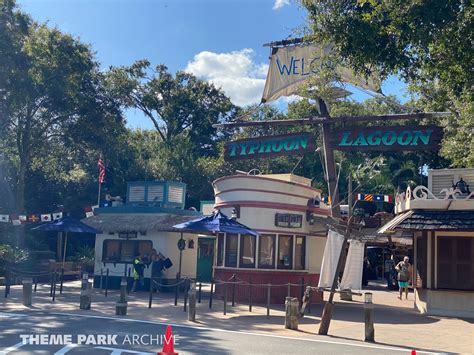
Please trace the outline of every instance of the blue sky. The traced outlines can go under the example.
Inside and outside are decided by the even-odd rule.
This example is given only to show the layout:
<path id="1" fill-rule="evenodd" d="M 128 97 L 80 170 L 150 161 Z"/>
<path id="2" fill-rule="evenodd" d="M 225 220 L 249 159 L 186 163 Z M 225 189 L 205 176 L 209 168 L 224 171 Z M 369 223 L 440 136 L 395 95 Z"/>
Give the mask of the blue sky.
<path id="1" fill-rule="evenodd" d="M 305 12 L 292 1 L 288 0 L 17 0 L 20 7 L 37 21 L 46 22 L 80 38 L 91 45 L 104 69 L 112 65 L 129 65 L 139 59 L 149 59 L 153 65 L 163 63 L 173 72 L 185 69 L 222 87 L 235 104 L 243 105 L 258 101 L 262 93 L 270 49 L 262 47 L 263 43 L 298 35 L 296 31 L 305 23 Z M 394 94 L 402 99 L 404 85 L 392 76 L 382 86 L 384 93 Z M 138 112 L 130 111 L 127 115 L 129 127 L 152 128 L 150 122 Z M 360 100 L 370 97 L 359 92 L 353 98 Z M 279 108 L 284 108 L 285 101 L 277 103 Z"/>

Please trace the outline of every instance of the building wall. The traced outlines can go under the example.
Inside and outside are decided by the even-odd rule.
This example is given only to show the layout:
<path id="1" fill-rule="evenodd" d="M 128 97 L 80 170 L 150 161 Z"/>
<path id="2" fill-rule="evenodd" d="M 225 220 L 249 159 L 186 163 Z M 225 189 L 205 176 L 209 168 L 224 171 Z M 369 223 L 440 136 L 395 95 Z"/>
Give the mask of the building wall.
<path id="1" fill-rule="evenodd" d="M 150 240 L 156 250 L 172 260 L 173 266 L 164 272 L 164 279 L 175 279 L 179 269 L 179 251 L 177 245 L 181 233 L 172 232 L 152 231 L 148 231 L 146 235 L 138 235 L 138 238 L 133 240 Z M 96 257 L 94 271 L 94 276 L 100 276 L 101 270 L 105 274 L 107 267 L 109 270 L 109 275 L 117 277 L 123 276 L 125 264 L 119 263 L 115 264 L 111 263 L 102 263 L 103 247 L 103 243 L 105 239 L 118 240 L 124 240 L 119 238 L 117 232 L 113 235 L 105 234 L 100 234 L 96 235 L 95 252 Z M 194 240 L 194 248 L 190 250 L 187 246 L 182 255 L 182 276 L 196 278 L 197 256 L 197 250 L 198 246 L 197 239 L 197 235 L 184 233 L 182 238 L 186 240 L 186 246 L 190 240 Z M 151 267 L 145 269 L 144 274 L 145 278 L 151 277 Z M 132 268 L 129 263 L 126 268 Z"/>
<path id="2" fill-rule="evenodd" d="M 446 290 L 437 290 L 421 289 L 415 289 L 415 303 L 416 307 L 422 314 L 442 316 L 463 317 L 474 318 L 474 292 Z"/>

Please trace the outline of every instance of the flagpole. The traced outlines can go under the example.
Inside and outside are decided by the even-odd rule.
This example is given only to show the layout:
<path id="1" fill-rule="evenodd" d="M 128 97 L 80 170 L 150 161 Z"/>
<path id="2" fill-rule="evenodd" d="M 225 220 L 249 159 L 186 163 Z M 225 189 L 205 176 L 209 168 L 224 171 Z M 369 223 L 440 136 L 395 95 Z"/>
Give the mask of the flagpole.
<path id="1" fill-rule="evenodd" d="M 98 190 L 98 194 L 97 205 L 100 206 L 100 202 L 101 188 L 101 184 L 100 179 L 99 177 Z"/>

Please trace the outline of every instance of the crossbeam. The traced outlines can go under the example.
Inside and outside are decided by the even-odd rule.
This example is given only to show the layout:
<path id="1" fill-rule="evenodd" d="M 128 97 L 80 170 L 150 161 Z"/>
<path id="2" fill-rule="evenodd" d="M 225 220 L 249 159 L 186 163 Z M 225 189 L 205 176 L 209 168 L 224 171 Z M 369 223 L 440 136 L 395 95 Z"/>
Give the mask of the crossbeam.
<path id="1" fill-rule="evenodd" d="M 452 114 L 449 112 L 420 112 L 418 113 L 392 114 L 382 115 L 358 116 L 345 116 L 329 118 L 325 116 L 316 116 L 307 118 L 288 120 L 277 120 L 255 121 L 243 121 L 215 124 L 212 126 L 215 128 L 232 128 L 241 127 L 264 126 L 282 126 L 305 125 L 312 125 L 326 123 L 332 124 L 341 123 L 348 123 L 370 121 L 386 121 L 412 119 L 432 119 L 446 117 Z"/>

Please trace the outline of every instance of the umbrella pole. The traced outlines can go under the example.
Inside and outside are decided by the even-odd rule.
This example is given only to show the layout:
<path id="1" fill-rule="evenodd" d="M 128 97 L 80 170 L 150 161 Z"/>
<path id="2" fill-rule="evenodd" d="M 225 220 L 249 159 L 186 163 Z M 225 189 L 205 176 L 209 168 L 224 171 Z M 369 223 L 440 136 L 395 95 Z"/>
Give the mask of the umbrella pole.
<path id="1" fill-rule="evenodd" d="M 62 268 L 64 269 L 66 255 L 67 241 L 68 234 L 66 231 L 65 234 L 64 249 L 63 253 Z"/>
<path id="2" fill-rule="evenodd" d="M 181 248 L 180 251 L 179 264 L 179 268 L 178 275 L 179 273 L 179 278 L 181 278 L 182 262 L 182 254 L 183 250 Z M 183 232 L 181 232 L 181 240 L 183 240 Z"/>

